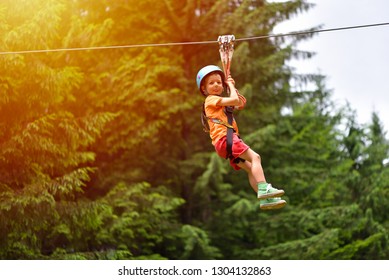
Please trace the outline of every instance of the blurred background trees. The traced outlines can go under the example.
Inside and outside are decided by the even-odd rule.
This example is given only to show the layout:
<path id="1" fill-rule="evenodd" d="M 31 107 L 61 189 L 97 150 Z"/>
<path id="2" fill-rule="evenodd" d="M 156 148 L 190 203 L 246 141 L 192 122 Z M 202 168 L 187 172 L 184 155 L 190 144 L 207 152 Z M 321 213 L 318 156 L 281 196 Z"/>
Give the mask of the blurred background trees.
<path id="1" fill-rule="evenodd" d="M 215 155 L 207 134 L 203 133 L 199 117 L 203 100 L 195 85 L 195 75 L 203 65 L 220 63 L 216 44 L 207 44 L 48 52 L 0 55 L 0 259 L 11 259 L 383 259 L 388 258 L 389 171 L 387 163 L 389 147 L 385 131 L 376 113 L 368 126 L 358 124 L 350 107 L 335 107 L 322 75 L 299 76 L 286 64 L 293 56 L 308 59 L 312 54 L 297 49 L 280 38 L 236 42 L 232 73 L 240 90 L 247 98 L 247 108 L 236 115 L 244 141 L 261 154 L 268 181 L 286 190 L 288 206 L 280 211 L 262 212 L 244 173 L 232 171 L 227 162 Z M 221 34 L 233 34 L 238 38 L 269 34 L 276 24 L 309 9 L 307 1 L 292 1 L 285 3 L 269 3 L 265 1 L 138 1 L 33 0 L 29 1 L 6 1 L 0 4 L 0 50 L 7 52 L 35 50 L 216 40 Z M 301 83 L 308 81 L 316 85 L 313 91 L 297 91 L 289 85 L 292 79 Z M 295 41 L 309 39 L 310 35 L 294 37 Z"/>

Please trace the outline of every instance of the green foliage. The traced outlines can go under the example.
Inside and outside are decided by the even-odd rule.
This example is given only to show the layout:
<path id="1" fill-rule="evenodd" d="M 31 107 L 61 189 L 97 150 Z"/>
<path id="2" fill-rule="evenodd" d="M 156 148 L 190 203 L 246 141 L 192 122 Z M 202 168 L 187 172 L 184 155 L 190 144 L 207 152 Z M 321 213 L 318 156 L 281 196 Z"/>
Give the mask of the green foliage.
<path id="1" fill-rule="evenodd" d="M 97 236 L 100 247 L 113 246 L 117 248 L 128 250 L 134 257 L 153 255 L 156 246 L 180 229 L 179 224 L 175 223 L 174 210 L 183 203 L 182 199 L 170 197 L 168 189 L 163 188 L 155 189 L 151 192 L 147 183 L 133 185 L 129 186 L 121 182 L 104 197 L 103 202 L 106 206 L 100 216 L 103 221 L 104 226 Z"/>
<path id="2" fill-rule="evenodd" d="M 185 240 L 183 252 L 179 259 L 193 259 L 197 260 L 206 259 L 216 259 L 222 256 L 219 251 L 219 249 L 215 247 L 210 245 L 210 240 L 207 233 L 199 228 L 189 225 L 184 225 L 182 229 L 182 238 Z"/>

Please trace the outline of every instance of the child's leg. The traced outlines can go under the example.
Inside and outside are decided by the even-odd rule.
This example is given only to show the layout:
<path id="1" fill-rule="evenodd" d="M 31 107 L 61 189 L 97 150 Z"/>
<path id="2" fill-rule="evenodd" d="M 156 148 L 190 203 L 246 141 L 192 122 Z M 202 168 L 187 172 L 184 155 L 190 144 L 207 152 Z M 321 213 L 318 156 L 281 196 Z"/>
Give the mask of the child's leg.
<path id="1" fill-rule="evenodd" d="M 251 164 L 250 162 L 246 160 L 246 161 L 238 163 L 237 165 L 241 168 L 247 172 L 250 185 L 255 192 L 256 194 L 258 191 L 258 183 L 257 181 L 251 172 Z"/>
<path id="2" fill-rule="evenodd" d="M 271 198 L 260 200 L 260 208 L 264 210 L 271 209 L 278 209 L 283 207 L 286 205 L 286 201 L 281 199 L 280 197 L 275 197 L 277 198 Z M 251 163 L 247 161 L 243 162 L 241 162 L 237 164 L 237 165 L 248 173 L 249 181 L 251 186 L 254 191 L 258 194 L 258 185 L 255 178 L 254 177 L 251 173 Z"/>
<path id="3" fill-rule="evenodd" d="M 249 179 L 251 187 L 255 190 L 257 190 L 258 199 L 265 199 L 274 197 L 278 197 L 284 194 L 284 191 L 273 188 L 270 184 L 267 184 L 261 162 L 260 156 L 255 152 L 249 148 L 242 154 L 239 157 L 249 162 L 248 163 L 244 162 L 239 164 L 238 166 L 247 171 L 249 175 Z"/>
<path id="4" fill-rule="evenodd" d="M 243 166 L 239 165 L 242 169 L 246 170 L 249 174 L 249 176 L 252 176 L 256 183 L 257 184 L 261 182 L 266 182 L 266 181 L 263 169 L 261 164 L 261 160 L 259 155 L 251 149 L 249 148 L 242 154 L 239 157 L 247 161 L 250 164 L 246 164 L 243 168 Z M 248 167 L 248 170 L 244 169 Z"/>

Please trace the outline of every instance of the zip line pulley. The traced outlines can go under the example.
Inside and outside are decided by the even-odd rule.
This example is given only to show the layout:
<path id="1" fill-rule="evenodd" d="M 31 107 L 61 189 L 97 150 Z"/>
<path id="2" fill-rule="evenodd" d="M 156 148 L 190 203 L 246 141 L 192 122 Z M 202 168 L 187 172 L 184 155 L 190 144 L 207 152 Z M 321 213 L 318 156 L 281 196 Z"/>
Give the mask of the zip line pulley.
<path id="1" fill-rule="evenodd" d="M 231 62 L 233 56 L 234 48 L 235 36 L 233 35 L 222 35 L 218 37 L 219 49 L 222 64 L 224 72 L 226 79 L 227 79 L 230 74 L 230 70 Z"/>
<path id="2" fill-rule="evenodd" d="M 230 72 L 231 60 L 232 60 L 234 49 L 235 36 L 233 35 L 222 35 L 218 37 L 219 49 L 220 56 L 224 73 L 225 75 L 225 79 L 229 78 Z M 227 86 L 226 91 L 229 96 L 229 89 Z"/>

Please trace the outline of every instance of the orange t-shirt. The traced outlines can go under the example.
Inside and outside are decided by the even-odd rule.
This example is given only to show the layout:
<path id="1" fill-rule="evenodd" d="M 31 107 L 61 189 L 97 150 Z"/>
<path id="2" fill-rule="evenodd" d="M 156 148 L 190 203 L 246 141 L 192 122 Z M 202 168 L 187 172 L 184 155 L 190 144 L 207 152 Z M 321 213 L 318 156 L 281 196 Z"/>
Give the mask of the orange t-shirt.
<path id="1" fill-rule="evenodd" d="M 224 97 L 214 95 L 210 95 L 206 97 L 204 107 L 205 105 L 205 113 L 208 118 L 215 118 L 221 120 L 226 123 L 228 123 L 227 117 L 224 111 L 224 107 L 219 105 L 220 100 Z M 212 144 L 215 145 L 217 142 L 219 140 L 227 134 L 227 127 L 221 124 L 217 124 L 209 120 L 208 122 L 210 129 L 210 136 L 212 140 Z M 238 127 L 234 118 L 232 125 L 234 127 L 236 134 L 240 135 L 239 134 Z M 239 98 L 242 100 L 243 104 L 239 109 L 242 109 L 246 101 L 244 97 L 239 94 Z"/>

